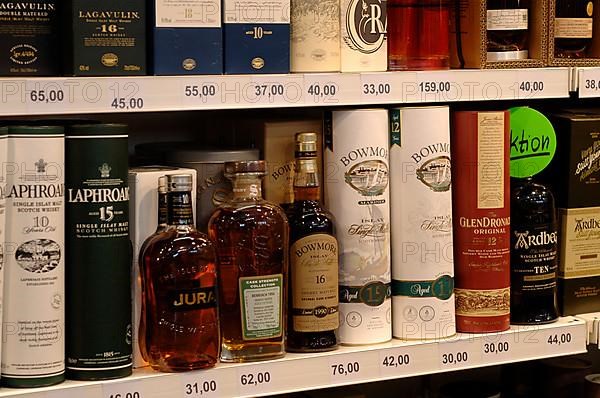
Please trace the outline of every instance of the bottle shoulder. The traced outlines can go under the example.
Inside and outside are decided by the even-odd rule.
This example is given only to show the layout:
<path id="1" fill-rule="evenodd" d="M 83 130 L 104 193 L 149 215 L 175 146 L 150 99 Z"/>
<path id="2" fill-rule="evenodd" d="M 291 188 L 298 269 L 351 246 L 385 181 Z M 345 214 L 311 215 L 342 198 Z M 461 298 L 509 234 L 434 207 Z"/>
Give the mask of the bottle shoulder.
<path id="1" fill-rule="evenodd" d="M 197 252 L 207 254 L 214 254 L 214 244 L 205 233 L 195 230 L 187 231 L 183 232 L 182 230 L 175 227 L 170 227 L 165 230 L 152 236 L 145 244 L 145 253 L 150 252 L 160 253 L 162 257 L 173 253 L 190 252 Z"/>

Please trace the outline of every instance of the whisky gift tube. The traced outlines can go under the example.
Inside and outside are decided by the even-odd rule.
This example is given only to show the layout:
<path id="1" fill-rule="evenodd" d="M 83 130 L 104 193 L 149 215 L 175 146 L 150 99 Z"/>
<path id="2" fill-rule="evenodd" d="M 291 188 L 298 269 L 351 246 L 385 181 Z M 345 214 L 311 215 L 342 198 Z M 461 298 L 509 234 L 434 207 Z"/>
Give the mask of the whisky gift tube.
<path id="1" fill-rule="evenodd" d="M 339 302 L 340 316 L 339 341 L 343 344 L 371 344 L 391 340 L 391 309 L 390 212 L 388 181 L 388 115 L 386 110 L 372 109 L 362 110 L 336 111 L 327 116 L 325 128 L 325 197 L 326 205 L 334 216 L 339 249 L 340 268 L 339 273 Z"/>
<path id="2" fill-rule="evenodd" d="M 6 245 L 3 257 L 5 263 L 3 309 L 2 384 L 9 387 L 35 387 L 55 384 L 64 380 L 65 366 L 64 310 L 65 300 L 64 208 L 64 132 L 62 127 L 21 127 L 9 127 L 8 149 L 7 184 L 5 189 L 6 203 Z"/>
<path id="3" fill-rule="evenodd" d="M 66 234 L 67 294 L 69 298 L 66 309 L 67 319 L 66 338 L 67 378 L 80 380 L 96 380 L 123 377 L 131 374 L 132 362 L 131 263 L 131 244 L 129 236 L 128 140 L 125 126 L 116 124 L 99 124 L 95 125 L 77 125 L 70 128 L 66 138 Z"/>
<path id="4" fill-rule="evenodd" d="M 456 334 L 455 317 L 453 248 L 452 243 L 452 207 L 449 106 L 404 108 L 390 110 L 390 180 L 392 240 L 392 277 L 393 335 L 398 338 L 415 340 L 444 338 Z"/>
<path id="5" fill-rule="evenodd" d="M 461 111 L 454 113 L 451 141 L 452 157 L 454 255 L 456 279 L 455 292 L 457 323 L 457 330 L 461 332 L 496 332 L 508 329 L 510 321 L 510 205 L 509 141 L 509 111 L 491 112 Z"/>

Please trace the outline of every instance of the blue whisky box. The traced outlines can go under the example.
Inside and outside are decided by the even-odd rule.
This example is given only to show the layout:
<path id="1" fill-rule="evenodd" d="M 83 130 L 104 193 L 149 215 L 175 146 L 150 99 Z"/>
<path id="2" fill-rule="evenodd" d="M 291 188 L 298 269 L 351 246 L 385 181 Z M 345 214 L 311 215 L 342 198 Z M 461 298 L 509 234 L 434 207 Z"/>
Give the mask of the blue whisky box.
<path id="1" fill-rule="evenodd" d="M 221 0 L 190 1 L 186 0 L 154 0 L 153 14 L 152 51 L 152 63 L 154 75 L 219 74 L 223 73 L 223 41 Z"/>
<path id="2" fill-rule="evenodd" d="M 290 0 L 272 0 L 266 1 L 244 0 L 223 0 L 224 26 L 224 46 L 225 74 L 288 73 L 290 69 Z"/>

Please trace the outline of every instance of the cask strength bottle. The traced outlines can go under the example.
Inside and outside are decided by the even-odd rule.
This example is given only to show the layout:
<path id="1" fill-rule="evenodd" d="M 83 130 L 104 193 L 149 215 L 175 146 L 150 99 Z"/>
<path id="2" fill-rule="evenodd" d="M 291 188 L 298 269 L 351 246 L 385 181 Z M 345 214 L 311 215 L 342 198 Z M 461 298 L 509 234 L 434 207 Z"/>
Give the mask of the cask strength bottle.
<path id="1" fill-rule="evenodd" d="M 422 70 L 449 69 L 449 12 L 450 2 L 446 0 L 387 0 L 388 21 L 388 64 L 389 70 Z"/>
<path id="2" fill-rule="evenodd" d="M 96 380 L 123 377 L 132 373 L 131 244 L 129 237 L 128 138 L 125 125 L 115 124 L 98 124 L 94 125 L 75 125 L 70 128 L 66 140 L 66 192 L 67 204 L 66 213 L 67 297 L 77 298 L 67 301 L 66 335 L 67 339 L 67 377 L 79 380 Z"/>
<path id="3" fill-rule="evenodd" d="M 510 193 L 509 155 L 510 141 L 510 116 L 508 111 L 493 112 L 457 111 L 454 115 L 451 139 L 453 199 L 454 255 L 456 280 L 455 289 L 457 331 L 472 333 L 497 332 L 508 329 L 510 324 Z"/>
<path id="4" fill-rule="evenodd" d="M 310 352 L 334 350 L 338 347 L 335 333 L 339 325 L 338 300 L 338 245 L 334 233 L 334 222 L 331 214 L 320 205 L 320 187 L 317 154 L 317 134 L 310 132 L 296 134 L 296 159 L 294 181 L 294 202 L 287 212 L 290 225 L 290 283 L 288 313 L 287 351 Z"/>
<path id="5" fill-rule="evenodd" d="M 513 179 L 513 184 L 511 192 L 511 324 L 537 324 L 553 322 L 558 318 L 557 301 L 557 266 L 558 236 L 555 204 L 553 195 L 544 185 L 536 184 L 530 178 L 523 180 Z"/>
<path id="6" fill-rule="evenodd" d="M 288 221 L 281 208 L 264 200 L 262 196 L 261 181 L 266 173 L 266 163 L 262 161 L 239 161 L 225 163 L 225 176 L 231 180 L 233 185 L 233 198 L 216 210 L 209 222 L 209 237 L 215 243 L 217 254 L 221 343 L 221 362 L 240 362 L 280 357 L 284 355 L 285 322 L 288 262 Z"/>
<path id="7" fill-rule="evenodd" d="M 339 293 L 340 325 L 338 333 L 339 342 L 343 344 L 372 344 L 392 340 L 391 311 L 391 268 L 390 225 L 388 112 L 383 109 L 360 109 L 362 110 L 334 111 L 325 120 L 325 163 L 331 171 L 325 181 L 325 202 L 335 218 L 336 236 L 338 240 L 340 261 L 339 278 Z"/>
<path id="8" fill-rule="evenodd" d="M 594 2 L 589 0 L 556 0 L 556 10 L 554 24 L 555 51 L 554 56 L 558 58 L 585 58 L 588 48 L 591 44 L 593 31 Z"/>
<path id="9" fill-rule="evenodd" d="M 62 127 L 46 126 L 15 126 L 9 128 L 8 149 L 8 161 L 13 167 L 12 173 L 7 171 L 5 192 L 7 211 L 4 262 L 4 282 L 2 343 L 2 384 L 9 387 L 40 387 L 58 383 L 64 380 L 65 374 L 65 258 L 64 201 L 64 131 Z"/>
<path id="10" fill-rule="evenodd" d="M 219 350 L 219 337 L 216 288 L 217 281 L 214 246 L 205 234 L 197 231 L 194 225 L 192 205 L 192 176 L 188 174 L 167 175 L 167 221 L 164 227 L 159 226 L 156 234 L 149 238 L 140 257 L 142 262 L 143 299 L 142 312 L 143 326 L 139 329 L 146 334 L 139 339 L 144 343 L 148 361 L 154 369 L 167 372 L 199 369 L 215 366 Z"/>
<path id="11" fill-rule="evenodd" d="M 528 16 L 529 0 L 487 0 L 487 61 L 508 61 L 528 58 Z"/>

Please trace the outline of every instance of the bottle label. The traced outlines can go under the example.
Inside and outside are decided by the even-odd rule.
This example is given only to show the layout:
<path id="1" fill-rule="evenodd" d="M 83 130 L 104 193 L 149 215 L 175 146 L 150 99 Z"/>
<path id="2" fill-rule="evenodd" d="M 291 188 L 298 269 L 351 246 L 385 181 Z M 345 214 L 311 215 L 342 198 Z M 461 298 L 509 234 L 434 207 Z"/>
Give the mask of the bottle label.
<path id="1" fill-rule="evenodd" d="M 444 275 L 434 280 L 428 281 L 408 281 L 392 280 L 392 296 L 421 297 L 434 297 L 443 300 L 447 300 L 452 296 L 454 287 L 454 278 L 449 275 Z"/>
<path id="2" fill-rule="evenodd" d="M 512 289 L 522 292 L 544 292 L 551 291 L 556 288 L 557 264 L 557 230 L 550 225 L 522 229 L 517 227 L 511 231 L 511 243 L 512 247 L 511 258 L 511 285 Z"/>
<path id="3" fill-rule="evenodd" d="M 216 299 L 216 287 L 214 286 L 201 288 L 180 290 L 173 290 L 168 293 L 168 301 L 173 311 L 186 311 L 204 309 L 215 308 L 217 304 Z"/>
<path id="4" fill-rule="evenodd" d="M 290 251 L 292 279 L 293 303 L 292 313 L 294 330 L 300 332 L 316 332 L 334 330 L 339 327 L 338 300 L 338 246 L 336 238 L 327 234 L 313 234 L 298 240 L 292 244 Z"/>
<path id="5" fill-rule="evenodd" d="M 560 236 L 560 267 L 559 276 L 566 278 L 576 278 L 596 276 L 600 276 L 600 207 L 588 207 L 590 208 L 568 209 L 560 209 L 560 223 L 561 227 Z"/>
<path id="6" fill-rule="evenodd" d="M 479 317 L 490 317 L 510 315 L 510 287 L 505 288 L 485 290 L 481 289 L 455 289 L 456 311 L 456 316 Z"/>
<path id="7" fill-rule="evenodd" d="M 592 38 L 593 26 L 593 18 L 555 18 L 555 38 Z"/>
<path id="8" fill-rule="evenodd" d="M 505 179 L 504 175 L 508 171 L 504 169 L 505 143 L 505 112 L 487 113 L 478 113 L 478 139 L 477 143 L 478 163 L 477 171 L 478 175 L 477 182 L 477 209 L 496 209 L 504 207 Z"/>
<path id="9" fill-rule="evenodd" d="M 167 194 L 168 198 L 168 223 L 171 225 L 193 225 L 192 197 L 190 192 L 170 192 Z"/>
<path id="10" fill-rule="evenodd" d="M 385 301 L 391 297 L 391 284 L 377 281 L 377 282 L 368 283 L 363 286 L 347 286 L 339 285 L 339 303 L 363 303 L 370 307 L 380 307 Z"/>
<path id="11" fill-rule="evenodd" d="M 221 28 L 221 2 L 213 0 L 155 0 L 156 27 L 163 28 Z"/>
<path id="12" fill-rule="evenodd" d="M 502 9 L 500 10 L 487 10 L 487 30 L 528 30 L 528 9 Z"/>
<path id="13" fill-rule="evenodd" d="M 283 310 L 283 274 L 277 274 L 254 277 L 243 277 L 239 279 L 241 314 L 243 340 L 251 340 L 275 338 L 282 336 L 283 330 L 282 326 Z"/>

